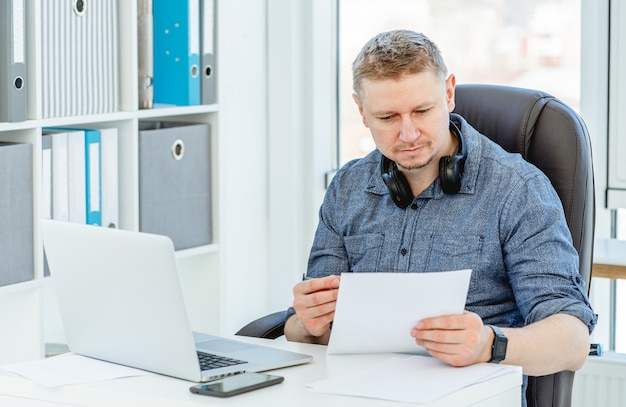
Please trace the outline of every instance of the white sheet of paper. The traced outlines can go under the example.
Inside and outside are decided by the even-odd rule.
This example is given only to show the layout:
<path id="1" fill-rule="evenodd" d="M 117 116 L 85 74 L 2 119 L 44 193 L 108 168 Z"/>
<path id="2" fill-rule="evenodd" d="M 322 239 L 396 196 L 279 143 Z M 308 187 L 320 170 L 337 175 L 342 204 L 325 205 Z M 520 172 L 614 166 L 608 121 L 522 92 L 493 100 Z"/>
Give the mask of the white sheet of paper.
<path id="1" fill-rule="evenodd" d="M 411 356 L 409 357 L 394 357 L 365 369 L 343 376 L 313 382 L 305 385 L 312 390 L 318 392 L 351 396 L 355 396 L 414 403 L 428 403 L 460 389 L 491 378 L 514 372 L 520 368 L 504 365 L 496 365 L 478 364 L 460 368 L 452 367 L 436 359 L 426 356 Z"/>
<path id="2" fill-rule="evenodd" d="M 81 356 L 71 353 L 66 353 L 60 355 L 43 359 L 7 365 L 0 366 L 0 369 L 9 371 L 24 377 L 45 387 L 54 387 L 74 384 L 100 381 L 126 377 L 147 375 L 152 373 L 124 366 Z"/>
<path id="3" fill-rule="evenodd" d="M 4 406 L 17 407 L 75 407 L 75 405 L 69 404 L 50 401 L 38 400 L 30 398 L 15 397 L 11 396 L 4 395 L 0 395 L 0 405 Z"/>
<path id="4" fill-rule="evenodd" d="M 327 351 L 328 354 L 371 353 L 395 352 L 400 353 L 423 353 L 424 349 L 416 344 L 409 331 L 423 318 L 463 313 L 469 286 L 471 269 L 454 271 L 422 273 L 342 273 L 341 278 L 332 331 Z"/>

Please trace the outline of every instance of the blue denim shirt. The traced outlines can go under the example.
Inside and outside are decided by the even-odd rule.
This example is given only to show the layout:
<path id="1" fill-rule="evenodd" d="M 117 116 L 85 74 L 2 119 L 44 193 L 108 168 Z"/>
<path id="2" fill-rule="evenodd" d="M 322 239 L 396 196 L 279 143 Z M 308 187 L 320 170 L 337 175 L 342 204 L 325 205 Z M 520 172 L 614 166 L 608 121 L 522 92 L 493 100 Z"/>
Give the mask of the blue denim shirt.
<path id="1" fill-rule="evenodd" d="M 438 180 L 416 197 L 405 210 L 393 204 L 380 173 L 381 152 L 375 150 L 365 157 L 348 163 L 338 171 L 328 189 L 319 213 L 319 223 L 310 255 L 307 276 L 312 278 L 347 272 L 435 272 L 470 268 L 472 273 L 465 309 L 479 314 L 485 323 L 505 327 L 518 327 L 530 324 L 557 313 L 571 314 L 585 323 L 591 333 L 598 318 L 590 307 L 584 284 L 578 272 L 578 255 L 572 243 L 560 200 L 547 177 L 518 154 L 510 154 L 474 129 L 458 115 L 452 115 L 463 133 L 467 155 L 460 193 L 453 195 L 443 194 Z"/>

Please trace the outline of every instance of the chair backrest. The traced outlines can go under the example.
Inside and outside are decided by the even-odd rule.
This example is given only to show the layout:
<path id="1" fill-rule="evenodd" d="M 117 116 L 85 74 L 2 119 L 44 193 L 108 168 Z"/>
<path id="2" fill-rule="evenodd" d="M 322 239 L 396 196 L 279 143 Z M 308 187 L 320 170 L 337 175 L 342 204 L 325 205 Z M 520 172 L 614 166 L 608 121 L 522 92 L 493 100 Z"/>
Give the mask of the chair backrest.
<path id="1" fill-rule="evenodd" d="M 586 126 L 580 116 L 568 106 L 556 98 L 546 93 L 534 90 L 494 85 L 457 85 L 456 90 L 456 107 L 454 111 L 464 117 L 474 128 L 500 145 L 507 151 L 520 153 L 523 157 L 543 171 L 551 181 L 561 200 L 574 245 L 579 254 L 579 271 L 589 289 L 592 264 L 593 243 L 595 220 L 595 197 L 593 168 L 590 139 Z"/>
<path id="2" fill-rule="evenodd" d="M 595 215 L 595 194 L 590 137 L 582 119 L 574 110 L 553 96 L 541 91 L 496 85 L 472 85 L 457 85 L 455 98 L 456 106 L 454 112 L 464 117 L 474 128 L 500 145 L 507 151 L 520 153 L 523 157 L 543 171 L 551 181 L 561 200 L 574 245 L 579 254 L 579 271 L 589 291 L 591 277 Z M 574 372 L 565 371 L 543 377 L 530 377 L 527 393 L 528 406 L 570 406 Z"/>

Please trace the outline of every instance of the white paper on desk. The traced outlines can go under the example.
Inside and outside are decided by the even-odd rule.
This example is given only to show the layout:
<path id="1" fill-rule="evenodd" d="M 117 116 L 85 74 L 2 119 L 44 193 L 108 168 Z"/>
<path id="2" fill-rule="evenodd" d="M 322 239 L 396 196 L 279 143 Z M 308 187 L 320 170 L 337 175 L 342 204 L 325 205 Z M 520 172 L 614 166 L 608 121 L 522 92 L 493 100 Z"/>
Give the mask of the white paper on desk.
<path id="1" fill-rule="evenodd" d="M 514 372 L 516 368 L 504 365 L 484 364 L 478 364 L 460 368 L 450 366 L 438 360 L 428 356 L 411 356 L 407 357 L 393 357 L 384 362 L 348 375 L 312 382 L 305 386 L 316 392 L 416 403 L 428 403 L 471 385 L 499 376 Z"/>
<path id="2" fill-rule="evenodd" d="M 423 353 L 424 349 L 416 344 L 409 331 L 423 318 L 463 313 L 469 286 L 471 269 L 454 271 L 421 273 L 342 273 L 341 278 L 332 331 L 327 350 L 327 354 L 369 353 Z"/>
<path id="3" fill-rule="evenodd" d="M 39 400 L 27 397 L 17 397 L 5 395 L 0 395 L 0 405 L 4 406 L 17 407 L 72 407 L 76 404 L 70 404 L 58 402 L 50 401 Z"/>
<path id="4" fill-rule="evenodd" d="M 6 370 L 15 373 L 41 385 L 47 387 L 54 387 L 75 384 L 108 380 L 126 377 L 139 376 L 151 374 L 149 372 L 78 355 L 70 353 L 66 353 L 60 355 L 43 359 L 7 365 L 0 366 L 0 369 Z"/>

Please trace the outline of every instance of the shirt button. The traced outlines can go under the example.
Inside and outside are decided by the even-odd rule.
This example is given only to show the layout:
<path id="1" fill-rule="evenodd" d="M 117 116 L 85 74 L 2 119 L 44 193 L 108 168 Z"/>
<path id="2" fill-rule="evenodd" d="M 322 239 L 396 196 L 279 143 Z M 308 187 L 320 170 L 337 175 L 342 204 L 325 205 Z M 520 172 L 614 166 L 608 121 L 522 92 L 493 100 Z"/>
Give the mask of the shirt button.
<path id="1" fill-rule="evenodd" d="M 411 205 L 411 209 L 415 210 L 418 209 L 418 205 L 414 203 Z"/>
<path id="2" fill-rule="evenodd" d="M 407 254 L 407 249 L 403 248 L 400 250 L 401 255 L 403 256 Z"/>

